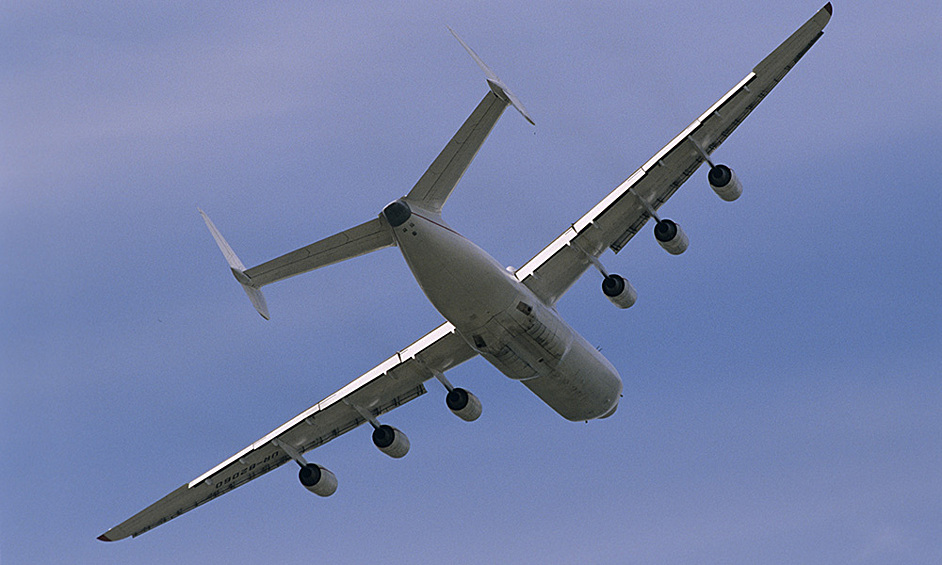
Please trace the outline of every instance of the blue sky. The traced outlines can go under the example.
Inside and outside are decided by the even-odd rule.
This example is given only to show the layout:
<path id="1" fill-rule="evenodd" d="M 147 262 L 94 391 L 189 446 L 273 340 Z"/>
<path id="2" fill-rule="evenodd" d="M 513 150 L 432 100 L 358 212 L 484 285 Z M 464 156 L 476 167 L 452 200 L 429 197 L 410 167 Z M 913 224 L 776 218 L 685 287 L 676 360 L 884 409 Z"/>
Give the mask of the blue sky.
<path id="1" fill-rule="evenodd" d="M 382 456 L 360 428 L 308 455 L 337 473 L 341 488 L 328 500 L 307 493 L 287 466 L 134 540 L 103 544 L 94 537 L 228 457 L 440 323 L 394 248 L 265 288 L 273 320 L 261 320 L 234 281 L 195 208 L 204 208 L 247 264 L 257 263 L 368 219 L 411 187 L 487 90 L 479 71 L 444 27 L 454 27 L 520 96 L 538 125 L 507 111 L 444 210 L 450 223 L 505 264 L 519 266 L 616 186 L 818 9 L 820 2 L 767 3 L 727 0 L 533 5 L 517 2 L 203 4 L 198 8 L 147 2 L 95 4 L 7 2 L 0 8 L 0 438 L 0 559 L 4 563 L 452 562 L 579 563 L 938 563 L 942 558 L 942 283 L 942 227 L 939 4 L 837 1 L 824 37 L 717 152 L 741 177 L 746 193 L 733 205 L 714 197 L 701 170 L 661 209 L 686 229 L 692 244 L 681 258 L 663 253 L 646 230 L 605 265 L 631 279 L 641 296 L 632 310 L 618 311 L 598 292 L 598 276 L 590 272 L 559 302 L 560 313 L 610 359 L 625 380 L 625 397 L 615 417 L 585 425 L 568 422 L 480 359 L 448 373 L 485 403 L 482 419 L 469 425 L 448 413 L 440 386 L 386 418 L 410 436 L 413 451 L 401 461 Z"/>

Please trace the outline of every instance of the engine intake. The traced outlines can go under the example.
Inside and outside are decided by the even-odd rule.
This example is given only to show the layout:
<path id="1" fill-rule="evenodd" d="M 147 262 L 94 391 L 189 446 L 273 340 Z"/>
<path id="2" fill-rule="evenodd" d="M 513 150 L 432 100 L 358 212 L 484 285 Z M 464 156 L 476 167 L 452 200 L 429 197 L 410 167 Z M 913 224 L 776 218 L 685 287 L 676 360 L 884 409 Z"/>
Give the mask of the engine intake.
<path id="1" fill-rule="evenodd" d="M 742 193 L 743 188 L 741 183 L 733 170 L 727 166 L 722 164 L 711 167 L 708 178 L 711 187 L 718 196 L 724 200 L 730 202 L 739 198 Z"/>
<path id="2" fill-rule="evenodd" d="M 449 409 L 458 417 L 466 421 L 473 421 L 479 418 L 482 413 L 482 405 L 479 399 L 472 393 L 462 388 L 454 388 L 446 395 L 446 403 Z"/>
<path id="3" fill-rule="evenodd" d="M 306 489 L 313 493 L 323 497 L 329 496 L 335 493 L 338 483 L 336 476 L 329 470 L 316 464 L 309 463 L 300 469 L 299 474 L 299 480 Z"/>
<path id="4" fill-rule="evenodd" d="M 602 286 L 602 291 L 609 300 L 618 307 L 623 309 L 631 307 L 637 301 L 637 293 L 633 286 L 622 276 L 615 274 L 610 274 L 603 279 Z"/>
<path id="5" fill-rule="evenodd" d="M 689 242 L 688 238 L 679 225 L 668 219 L 664 219 L 657 222 L 654 231 L 655 236 L 659 244 L 668 252 L 675 255 L 681 254 L 687 249 Z"/>
<path id="6" fill-rule="evenodd" d="M 409 440 L 405 434 L 399 430 L 391 426 L 385 425 L 381 425 L 373 430 L 372 438 L 374 445 L 387 455 L 394 458 L 400 458 L 404 456 L 408 453 L 410 446 Z"/>

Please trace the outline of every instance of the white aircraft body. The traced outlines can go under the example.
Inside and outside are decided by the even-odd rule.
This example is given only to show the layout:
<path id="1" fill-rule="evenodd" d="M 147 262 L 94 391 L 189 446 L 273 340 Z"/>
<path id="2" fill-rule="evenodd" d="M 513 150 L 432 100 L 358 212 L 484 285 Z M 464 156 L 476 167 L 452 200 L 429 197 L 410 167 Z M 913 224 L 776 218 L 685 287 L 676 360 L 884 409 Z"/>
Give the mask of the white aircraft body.
<path id="1" fill-rule="evenodd" d="M 687 249 L 687 237 L 676 223 L 659 217 L 656 210 L 705 162 L 710 166 L 709 183 L 722 199 L 732 201 L 743 189 L 732 169 L 712 162 L 710 155 L 820 37 L 832 13 L 830 2 L 753 69 L 748 75 L 605 198 L 522 267 L 512 272 L 448 225 L 441 216 L 442 207 L 506 106 L 512 105 L 532 124 L 524 106 L 465 43 L 458 39 L 485 72 L 490 90 L 408 195 L 390 203 L 375 219 L 247 270 L 206 215 L 200 212 L 241 285 L 262 317 L 269 317 L 261 286 L 384 247 L 397 246 L 426 296 L 447 321 L 419 340 L 201 476 L 184 485 L 99 537 L 106 542 L 139 535 L 294 459 L 299 465 L 302 485 L 316 494 L 329 497 L 337 488 L 337 478 L 323 466 L 307 462 L 302 454 L 368 422 L 373 426 L 374 444 L 390 457 L 403 457 L 410 445 L 402 431 L 377 421 L 383 414 L 425 393 L 424 382 L 435 377 L 447 388 L 446 404 L 456 415 L 471 422 L 481 414 L 481 403 L 471 392 L 450 385 L 443 372 L 480 354 L 503 374 L 522 383 L 564 418 L 575 421 L 609 417 L 617 408 L 623 383 L 613 365 L 559 316 L 553 305 L 586 270 L 595 267 L 603 274 L 603 294 L 623 309 L 633 304 L 637 293 L 623 277 L 608 273 L 598 259 L 607 247 L 617 252 L 653 217 L 656 240 L 669 252 L 677 255 Z"/>

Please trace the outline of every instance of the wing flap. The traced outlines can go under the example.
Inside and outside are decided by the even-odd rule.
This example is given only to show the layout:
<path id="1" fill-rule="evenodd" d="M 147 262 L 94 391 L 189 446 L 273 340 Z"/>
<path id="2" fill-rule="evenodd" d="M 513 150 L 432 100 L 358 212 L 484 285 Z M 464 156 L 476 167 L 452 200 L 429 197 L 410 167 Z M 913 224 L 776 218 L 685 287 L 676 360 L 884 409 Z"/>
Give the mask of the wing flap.
<path id="1" fill-rule="evenodd" d="M 189 483 L 180 487 L 99 537 L 102 541 L 114 541 L 142 534 L 180 515 L 222 495 L 290 461 L 291 457 L 272 440 L 289 444 L 303 454 L 365 423 L 364 417 L 350 403 L 377 417 L 425 393 L 424 381 L 432 377 L 434 371 L 443 372 L 477 355 L 455 331 L 451 323 L 445 323 L 347 385 Z"/>

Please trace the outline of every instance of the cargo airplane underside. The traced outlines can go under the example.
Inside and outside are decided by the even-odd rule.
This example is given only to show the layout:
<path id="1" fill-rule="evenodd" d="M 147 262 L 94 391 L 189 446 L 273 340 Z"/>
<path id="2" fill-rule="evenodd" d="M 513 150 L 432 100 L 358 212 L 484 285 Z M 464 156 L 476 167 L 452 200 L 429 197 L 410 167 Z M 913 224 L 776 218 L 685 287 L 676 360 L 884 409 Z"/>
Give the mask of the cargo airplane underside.
<path id="1" fill-rule="evenodd" d="M 408 453 L 409 441 L 403 432 L 379 421 L 387 412 L 427 392 L 424 383 L 433 378 L 443 383 L 447 407 L 463 420 L 474 421 L 482 412 L 480 400 L 469 391 L 452 385 L 443 373 L 479 354 L 506 376 L 523 384 L 565 419 L 578 421 L 608 417 L 617 410 L 623 383 L 612 364 L 559 316 L 554 304 L 586 270 L 595 269 L 602 275 L 602 291 L 618 308 L 633 305 L 637 293 L 624 277 L 608 272 L 599 259 L 607 248 L 617 253 L 653 218 L 655 239 L 670 254 L 684 253 L 689 241 L 677 222 L 659 216 L 658 210 L 704 162 L 709 165 L 708 182 L 721 199 L 735 201 L 743 187 L 731 168 L 714 162 L 710 156 L 819 38 L 833 13 L 830 2 L 765 58 L 735 86 L 597 204 L 518 270 L 505 269 L 491 256 L 450 227 L 442 217 L 442 207 L 504 110 L 511 105 L 532 124 L 522 103 L 461 39 L 457 39 L 485 73 L 489 91 L 412 189 L 367 222 L 247 270 L 208 217 L 200 212 L 235 276 L 260 315 L 270 318 L 261 286 L 386 247 L 398 247 L 424 293 L 446 321 L 404 349 L 207 472 L 180 487 L 99 537 L 107 542 L 141 534 L 293 460 L 299 465 L 299 481 L 313 493 L 326 497 L 336 492 L 337 478 L 324 467 L 307 461 L 303 454 L 367 422 L 373 427 L 372 441 L 385 454 L 398 458 Z"/>

